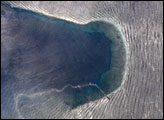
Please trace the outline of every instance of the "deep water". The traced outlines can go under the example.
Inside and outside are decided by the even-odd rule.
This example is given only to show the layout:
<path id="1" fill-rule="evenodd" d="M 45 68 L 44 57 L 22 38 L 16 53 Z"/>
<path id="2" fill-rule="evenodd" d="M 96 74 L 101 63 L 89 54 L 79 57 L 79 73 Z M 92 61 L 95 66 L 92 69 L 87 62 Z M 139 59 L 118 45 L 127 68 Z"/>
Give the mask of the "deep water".
<path id="1" fill-rule="evenodd" d="M 79 86 L 91 83 L 97 84 L 103 91 L 103 88 L 108 88 L 108 86 L 102 86 L 103 75 L 106 71 L 110 70 L 111 59 L 112 55 L 110 48 L 112 44 L 109 38 L 105 36 L 105 34 L 92 29 L 85 28 L 85 26 L 74 24 L 66 21 L 53 18 L 49 18 L 45 16 L 29 11 L 14 8 L 12 10 L 12 14 L 7 14 L 3 11 L 3 16 L 10 18 L 10 22 L 8 22 L 14 26 L 9 30 L 11 35 L 13 35 L 14 47 L 11 52 L 7 67 L 3 68 L 8 71 L 6 73 L 2 72 L 3 76 L 11 76 L 4 79 L 2 77 L 2 81 L 5 80 L 9 82 L 16 82 L 17 86 L 20 86 L 19 91 L 22 89 L 28 90 L 34 87 L 37 87 L 42 90 L 46 90 L 52 88 L 61 89 L 70 83 L 73 87 L 79 85 Z M 92 100 L 94 100 L 104 96 L 97 87 L 93 86 L 88 86 L 80 88 L 72 88 L 69 86 L 63 91 L 66 95 L 64 101 L 65 103 L 73 108 L 83 104 Z M 17 76 L 19 72 L 22 76 Z M 7 84 L 6 82 L 2 82 L 2 84 Z"/>

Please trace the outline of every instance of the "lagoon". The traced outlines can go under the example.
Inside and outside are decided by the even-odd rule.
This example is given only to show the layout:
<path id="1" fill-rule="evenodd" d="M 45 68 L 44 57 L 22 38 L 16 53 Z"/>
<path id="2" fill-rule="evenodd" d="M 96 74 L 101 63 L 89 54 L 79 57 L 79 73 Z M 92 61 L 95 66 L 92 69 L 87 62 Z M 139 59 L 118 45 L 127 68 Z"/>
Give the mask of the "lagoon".
<path id="1" fill-rule="evenodd" d="M 8 72 L 3 72 L 3 68 L 2 70 L 3 76 L 11 76 L 4 79 L 2 77 L 2 81 L 8 81 L 6 82 L 2 82 L 3 86 L 13 83 L 20 87 L 14 88 L 14 92 L 22 91 L 26 91 L 35 92 L 44 91 L 52 89 L 56 89 L 66 96 L 63 98 L 64 103 L 72 108 L 76 107 L 103 97 L 119 87 L 122 81 L 116 77 L 120 74 L 120 78 L 123 76 L 118 71 L 123 71 L 124 63 L 124 55 L 120 56 L 118 53 L 119 59 L 123 61 L 119 70 L 113 72 L 112 68 L 115 68 L 115 64 L 118 64 L 118 60 L 115 62 L 116 51 L 114 49 L 116 46 L 114 38 L 109 36 L 109 31 L 113 31 L 113 27 L 103 22 L 92 22 L 85 25 L 79 25 L 74 23 L 59 19 L 53 18 L 29 11 L 24 10 L 17 8 L 13 8 L 11 13 L 7 14 L 3 11 L 3 15 L 9 19 L 9 23 L 13 27 L 9 29 L 9 33 L 13 38 L 13 42 L 14 46 L 10 52 L 10 55 L 7 67 L 5 68 Z M 97 85 L 98 87 L 94 86 Z"/>

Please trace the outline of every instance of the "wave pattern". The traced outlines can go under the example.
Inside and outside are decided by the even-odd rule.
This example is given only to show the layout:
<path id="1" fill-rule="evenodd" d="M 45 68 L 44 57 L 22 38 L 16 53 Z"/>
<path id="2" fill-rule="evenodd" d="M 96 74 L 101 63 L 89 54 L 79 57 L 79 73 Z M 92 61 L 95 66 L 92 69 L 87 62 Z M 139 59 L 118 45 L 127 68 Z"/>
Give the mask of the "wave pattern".
<path id="1" fill-rule="evenodd" d="M 52 92 L 48 94 L 42 96 L 42 100 L 45 99 L 45 102 L 41 101 L 38 103 L 43 103 L 41 109 L 36 109 L 37 113 L 33 113 L 31 110 L 31 119 L 39 115 L 43 118 L 163 118 L 163 51 L 163 11 L 163 2 L 141 2 L 130 1 L 120 2 L 79 2 L 81 1 L 75 2 L 54 2 L 9 2 L 12 6 L 19 7 L 41 13 L 46 15 L 63 19 L 74 22 L 80 24 L 85 24 L 91 21 L 103 20 L 116 25 L 124 37 L 124 42 L 126 43 L 127 53 L 127 59 L 128 63 L 127 68 L 127 72 L 124 78 L 125 79 L 119 90 L 115 91 L 114 93 L 110 94 L 110 100 L 103 98 L 89 103 L 72 110 L 66 110 L 62 115 L 60 111 L 65 107 L 59 107 L 53 102 L 53 98 L 48 99 L 49 94 L 52 94 Z M 40 98 L 35 98 L 36 99 L 31 101 L 35 103 Z M 18 117 L 27 117 L 26 115 L 22 115 L 18 114 Z M 9 44 L 5 44 L 7 49 L 9 49 L 10 42 Z M 16 117 L 17 113 L 13 113 L 12 117 Z M 36 108 L 40 108 L 41 105 L 36 105 L 35 109 Z M 22 112 L 19 110 L 20 113 L 25 113 L 22 108 Z M 7 94 L 13 94 L 8 92 Z M 21 99 L 27 99 L 26 97 Z M 27 103 L 27 105 L 31 103 Z"/>

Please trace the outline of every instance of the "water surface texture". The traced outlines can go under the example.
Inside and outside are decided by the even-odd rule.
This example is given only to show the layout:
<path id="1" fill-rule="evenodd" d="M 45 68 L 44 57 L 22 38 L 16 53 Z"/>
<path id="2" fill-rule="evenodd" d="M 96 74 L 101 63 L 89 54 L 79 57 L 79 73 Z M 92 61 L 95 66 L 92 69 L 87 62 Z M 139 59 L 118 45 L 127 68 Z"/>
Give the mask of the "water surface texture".
<path id="1" fill-rule="evenodd" d="M 63 100 L 66 95 L 62 92 L 55 92 L 55 90 L 43 90 L 40 86 L 43 81 L 35 87 L 31 86 L 28 90 L 21 89 L 18 81 L 24 83 L 22 86 L 26 86 L 26 82 L 32 80 L 24 76 L 30 73 L 20 68 L 12 72 L 17 80 L 16 82 L 7 82 L 4 86 L 1 93 L 2 93 L 1 111 L 2 118 L 48 118 L 97 119 L 163 119 L 163 1 L 8 1 L 12 6 L 34 11 L 46 15 L 80 24 L 85 24 L 84 27 L 91 26 L 96 31 L 103 32 L 111 41 L 110 49 L 112 54 L 110 68 L 107 72 L 102 75 L 101 84 L 105 84 L 102 88 L 110 98 L 110 101 L 105 97 L 88 102 L 73 109 L 69 109 L 64 105 Z M 12 28 L 20 22 L 15 21 L 4 16 L 11 15 L 12 12 L 1 6 L 1 10 L 4 10 L 1 15 L 1 49 L 3 52 L 1 59 L 4 73 L 6 73 L 5 66 L 9 63 L 10 53 L 21 40 L 17 40 L 16 36 L 14 36 L 10 30 Z M 14 80 L 12 76 L 6 75 L 8 76 L 1 76 L 11 81 Z M 104 86 L 107 86 L 108 91 L 104 90 Z M 40 66 L 35 66 L 31 71 Z M 21 39 L 27 39 L 24 35 Z M 118 33 L 122 33 L 121 37 Z M 36 24 L 30 23 L 34 26 Z M 116 86 L 113 87 L 114 82 Z M 123 69 L 125 65 L 125 70 Z M 19 35 L 18 31 L 17 35 Z"/>
<path id="2" fill-rule="evenodd" d="M 36 97 L 38 96 L 42 96 L 51 92 L 51 95 L 46 96 L 46 100 L 56 97 L 54 101 L 55 103 L 59 97 L 62 103 L 72 109 L 89 102 L 105 97 L 109 98 L 106 96 L 120 85 L 122 79 L 117 80 L 113 77 L 108 73 L 113 65 L 112 63 L 112 59 L 115 54 L 112 50 L 113 43 L 111 38 L 104 33 L 105 27 L 105 23 L 97 22 L 92 22 L 86 25 L 79 25 L 59 19 L 51 18 L 29 11 L 9 7 L 8 5 L 4 5 L 1 11 L 4 18 L 7 19 L 8 26 L 10 26 L 4 34 L 9 34 L 8 38 L 4 36 L 5 43 L 2 44 L 2 58 L 1 63 L 3 63 L 1 69 L 2 70 L 1 74 L 2 104 L 2 108 L 6 109 L 3 112 L 4 115 L 16 108 L 18 113 L 24 116 L 29 117 L 30 106 L 35 103 L 41 103 L 42 99 Z M 12 105 L 9 105 L 11 109 L 6 108 L 6 107 L 8 96 L 10 96 L 8 101 Z M 113 71 L 115 75 L 119 71 Z M 124 69 L 121 66 L 119 70 Z M 10 48 L 6 46 L 10 44 Z M 103 28 L 100 31 L 99 27 Z M 122 59 L 120 55 L 120 60 Z M 27 110 L 25 115 L 25 110 Z"/>

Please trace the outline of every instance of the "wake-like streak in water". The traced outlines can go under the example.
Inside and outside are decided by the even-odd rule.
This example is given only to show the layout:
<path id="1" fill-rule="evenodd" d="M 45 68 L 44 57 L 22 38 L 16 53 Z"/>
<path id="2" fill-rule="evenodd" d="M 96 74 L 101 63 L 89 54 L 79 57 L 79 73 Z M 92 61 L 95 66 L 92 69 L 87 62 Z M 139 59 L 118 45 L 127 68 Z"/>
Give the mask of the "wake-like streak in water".
<path id="1" fill-rule="evenodd" d="M 41 118 L 99 118 L 125 119 L 158 118 L 163 118 L 163 66 L 163 27 L 162 29 L 163 21 L 163 6 L 162 2 L 155 2 L 142 1 L 138 2 L 134 1 L 118 1 L 111 1 L 107 2 L 103 1 L 99 2 L 79 2 L 81 1 L 73 2 L 60 2 L 56 1 L 48 2 L 49 1 L 37 2 L 20 1 L 12 2 L 11 0 L 12 7 L 21 8 L 57 18 L 70 21 L 82 25 L 97 21 L 102 21 L 106 23 L 105 26 L 112 26 L 108 24 L 114 24 L 122 34 L 120 38 L 110 33 L 110 29 L 105 29 L 106 34 L 108 37 L 117 38 L 112 41 L 115 45 L 112 49 L 112 52 L 116 55 L 113 60 L 115 64 L 112 71 L 107 79 L 111 78 L 111 82 L 117 80 L 122 82 L 117 89 L 113 89 L 108 93 L 106 91 L 99 89 L 101 86 L 85 84 L 80 84 L 84 87 L 67 84 L 58 89 L 54 86 L 51 88 L 45 90 L 39 89 L 37 92 L 30 89 L 21 89 L 26 92 L 14 91 L 13 86 L 18 86 L 14 82 L 3 88 L 2 97 L 3 99 L 1 103 L 2 115 L 3 118 L 18 118 L 15 114 L 15 108 L 10 104 L 16 102 L 17 106 L 22 100 L 22 96 L 28 96 L 32 102 L 37 103 L 38 99 L 34 100 L 38 96 L 43 96 L 43 97 L 38 97 L 43 101 L 39 102 L 44 105 L 39 105 L 38 109 L 33 106 L 28 112 L 26 108 L 16 107 L 20 118 L 30 118 L 34 117 L 38 118 L 40 112 L 42 114 Z M 57 101 L 54 94 L 49 95 L 48 101 L 44 102 L 44 96 L 52 92 L 61 94 L 69 88 L 76 90 L 83 89 L 86 87 L 95 87 L 106 97 L 90 103 L 89 102 L 72 110 L 71 112 L 63 112 L 65 108 L 64 106 L 62 111 L 55 108 L 60 108 L 60 101 L 64 100 Z M 11 41 L 7 42 L 9 38 L 5 37 L 7 39 L 2 39 L 3 47 L 8 50 L 12 48 Z M 9 30 L 5 28 L 10 28 L 16 23 L 10 25 L 7 21 L 2 19 L 3 23 L 1 29 L 3 32 Z M 22 73 L 25 71 L 20 71 L 20 77 L 18 74 L 17 78 L 25 78 L 25 84 L 28 78 Z M 110 101 L 104 101 L 104 98 L 108 97 L 111 93 L 112 95 Z M 121 55 L 126 55 L 125 61 L 120 59 Z M 120 63 L 125 63 L 125 70 L 115 70 L 122 68 L 124 65 Z M 12 102 L 12 95 L 18 96 Z M 124 52 L 122 45 L 125 45 L 125 52 Z M 25 106 L 30 106 L 30 104 L 25 103 Z M 44 111 L 39 111 L 42 107 Z M 35 87 L 39 88 L 38 83 Z M 2 34 L 2 38 L 4 38 L 4 34 Z M 27 75 L 30 71 L 26 71 Z M 107 96 L 103 93 L 107 93 Z M 22 87 L 26 88 L 25 85 Z"/>
<path id="2" fill-rule="evenodd" d="M 86 84 L 74 86 L 70 84 L 65 85 L 64 87 L 60 89 L 54 88 L 51 89 L 51 90 L 39 92 L 30 94 L 31 93 L 26 94 L 24 93 L 20 93 L 16 95 L 17 100 L 20 96 L 26 96 L 30 98 L 37 97 L 35 96 L 39 96 L 49 93 L 54 92 L 58 93 L 63 92 L 66 88 L 70 87 L 74 89 L 80 89 L 86 87 L 91 86 L 95 87 L 100 90 L 100 91 L 106 98 L 110 100 L 110 99 L 100 87 L 96 84 L 92 83 L 87 83 L 89 84 Z"/>
<path id="3" fill-rule="evenodd" d="M 87 84 L 74 86 L 70 84 L 64 86 L 63 88 L 59 89 L 54 88 L 50 90 L 46 91 L 39 92 L 35 93 L 30 93 L 32 94 L 28 93 L 29 94 L 24 93 L 20 93 L 14 96 L 15 105 L 17 113 L 19 117 L 19 118 L 24 119 L 24 117 L 21 113 L 18 106 L 19 100 L 19 98 L 24 96 L 29 98 L 31 99 L 36 97 L 41 96 L 52 93 L 53 92 L 59 93 L 63 92 L 66 88 L 71 87 L 73 89 L 79 89 L 90 86 L 95 87 L 100 90 L 101 93 L 109 100 L 110 100 L 110 96 L 109 98 L 108 95 L 106 95 L 104 91 L 96 84 L 92 83 L 89 83 Z"/>

